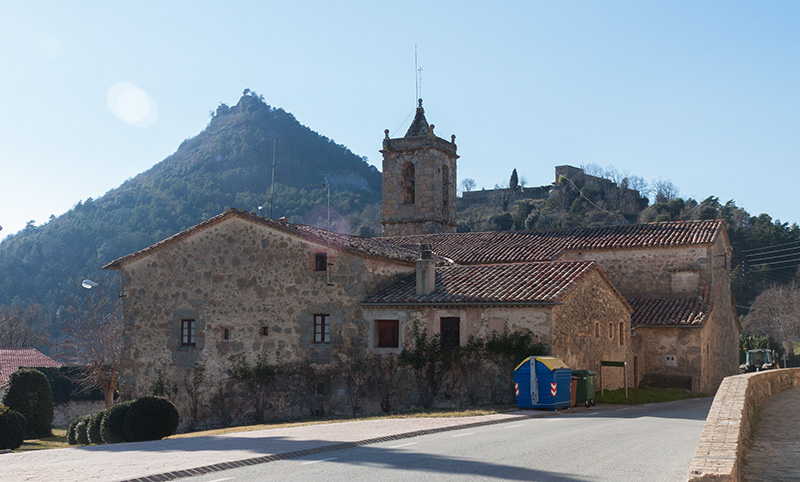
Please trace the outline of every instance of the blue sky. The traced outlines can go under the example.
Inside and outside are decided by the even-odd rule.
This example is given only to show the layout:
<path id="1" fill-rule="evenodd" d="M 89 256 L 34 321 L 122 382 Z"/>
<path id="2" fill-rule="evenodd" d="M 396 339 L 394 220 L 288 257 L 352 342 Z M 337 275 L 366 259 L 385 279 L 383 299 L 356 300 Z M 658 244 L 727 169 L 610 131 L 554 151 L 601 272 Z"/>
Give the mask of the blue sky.
<path id="1" fill-rule="evenodd" d="M 219 102 L 234 104 L 246 87 L 264 95 L 265 102 L 293 113 L 299 121 L 380 166 L 380 147 L 384 128 L 402 135 L 415 105 L 414 45 L 418 47 L 426 114 L 442 138 L 456 133 L 459 152 L 458 178 L 474 178 L 480 188 L 506 181 L 514 167 L 530 186 L 551 183 L 555 164 L 599 164 L 651 180 L 672 180 L 683 197 L 732 199 L 753 214 L 765 212 L 783 221 L 800 222 L 793 196 L 800 173 L 800 64 L 800 3 L 734 1 L 656 2 L 640 1 L 587 2 L 412 2 L 147 2 L 3 2 L 0 7 L 0 90 L 3 109 L 0 126 L 0 237 L 20 230 L 30 219 L 40 224 L 89 197 L 97 197 L 173 153 L 181 141 L 202 131 Z"/>

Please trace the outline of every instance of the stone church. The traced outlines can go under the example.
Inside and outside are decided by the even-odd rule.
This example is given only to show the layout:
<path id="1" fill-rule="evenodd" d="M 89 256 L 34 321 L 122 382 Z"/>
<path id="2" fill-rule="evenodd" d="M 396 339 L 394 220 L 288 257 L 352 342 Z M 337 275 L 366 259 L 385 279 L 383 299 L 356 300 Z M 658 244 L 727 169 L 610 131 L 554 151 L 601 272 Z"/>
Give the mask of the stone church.
<path id="1" fill-rule="evenodd" d="M 609 227 L 520 232 L 456 233 L 457 148 L 454 135 L 449 141 L 438 137 L 426 119 L 421 100 L 413 121 L 404 137 L 383 139 L 383 238 L 368 238 L 348 235 L 232 209 L 140 251 L 115 260 L 104 268 L 121 272 L 124 320 L 121 384 L 128 398 L 148 394 L 158 376 L 178 377 L 200 361 L 210 380 L 226 380 L 232 360 L 241 354 L 251 360 L 265 352 L 273 362 L 285 361 L 334 366 L 344 358 L 400 354 L 414 324 L 419 324 L 449 347 L 465 344 L 471 335 L 484 337 L 498 330 L 526 331 L 569 366 L 600 371 L 600 361 L 627 361 L 629 386 L 643 381 L 664 380 L 698 391 L 713 393 L 723 377 L 737 372 L 738 327 L 730 291 L 729 260 L 731 249 L 723 221 L 673 222 Z M 608 388 L 623 386 L 622 372 L 610 370 L 603 384 Z"/>

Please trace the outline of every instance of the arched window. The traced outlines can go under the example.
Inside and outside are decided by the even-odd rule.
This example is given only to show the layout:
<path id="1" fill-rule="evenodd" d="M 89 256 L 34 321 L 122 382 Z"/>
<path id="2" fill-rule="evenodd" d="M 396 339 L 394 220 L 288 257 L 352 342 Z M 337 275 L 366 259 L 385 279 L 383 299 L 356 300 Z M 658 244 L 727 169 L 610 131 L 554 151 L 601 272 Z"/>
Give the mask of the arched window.
<path id="1" fill-rule="evenodd" d="M 449 200 L 449 196 L 450 188 L 449 190 L 450 181 L 449 168 L 446 164 L 442 168 L 442 193 L 443 207 L 446 213 L 448 208 Z"/>
<path id="2" fill-rule="evenodd" d="M 403 204 L 415 204 L 415 168 L 413 163 L 408 162 L 403 165 Z"/>

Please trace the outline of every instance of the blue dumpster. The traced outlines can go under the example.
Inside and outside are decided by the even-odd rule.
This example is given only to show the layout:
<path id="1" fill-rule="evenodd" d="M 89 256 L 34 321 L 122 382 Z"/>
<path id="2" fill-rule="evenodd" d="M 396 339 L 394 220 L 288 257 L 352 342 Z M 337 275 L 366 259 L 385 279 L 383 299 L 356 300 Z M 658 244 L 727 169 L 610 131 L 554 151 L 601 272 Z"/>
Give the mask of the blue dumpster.
<path id="1" fill-rule="evenodd" d="M 562 360 L 553 357 L 533 356 L 526 359 L 518 365 L 514 372 L 515 390 L 517 403 L 519 408 L 555 409 L 568 407 L 570 403 L 570 390 L 572 371 Z"/>

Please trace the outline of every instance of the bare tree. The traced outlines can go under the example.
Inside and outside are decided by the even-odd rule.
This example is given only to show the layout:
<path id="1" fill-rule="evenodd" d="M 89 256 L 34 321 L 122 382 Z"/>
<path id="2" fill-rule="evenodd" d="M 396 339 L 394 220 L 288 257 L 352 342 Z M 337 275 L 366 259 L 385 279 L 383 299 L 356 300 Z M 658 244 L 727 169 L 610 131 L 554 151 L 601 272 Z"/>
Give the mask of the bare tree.
<path id="1" fill-rule="evenodd" d="M 800 283 L 796 282 L 786 285 L 775 285 L 760 294 L 752 303 L 750 311 L 743 321 L 743 327 L 745 331 L 756 334 L 769 336 L 781 342 L 789 353 L 793 351 L 793 341 L 800 332 Z"/>
<path id="2" fill-rule="evenodd" d="M 475 189 L 476 185 L 476 181 L 474 179 L 470 178 L 466 178 L 461 181 L 461 187 L 462 193 L 465 192 L 469 192 Z"/>
<path id="3" fill-rule="evenodd" d="M 660 178 L 652 182 L 653 191 L 655 195 L 655 202 L 668 202 L 677 198 L 679 193 L 678 189 L 671 181 Z"/>
<path id="4" fill-rule="evenodd" d="M 100 283 L 73 299 L 66 311 L 66 322 L 63 326 L 65 337 L 64 347 L 65 355 L 79 365 L 76 381 L 85 391 L 95 387 L 103 391 L 106 407 L 113 407 L 114 392 L 118 389 L 121 346 L 122 325 L 120 300 L 115 291 Z"/>
<path id="5" fill-rule="evenodd" d="M 0 305 L 0 347 L 9 348 L 21 348 L 40 347 L 47 342 L 45 314 L 41 306 L 33 301 L 25 304 Z"/>

